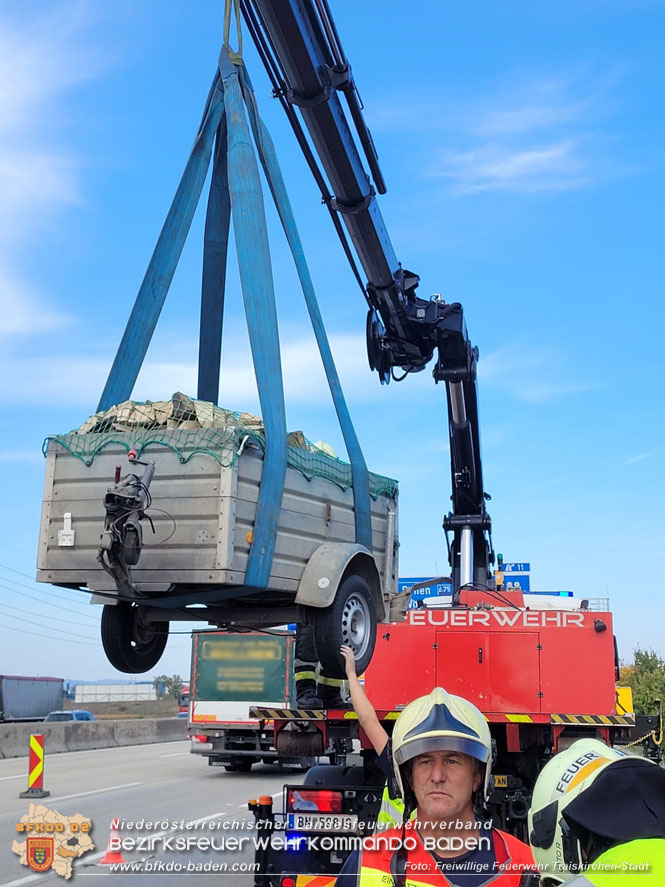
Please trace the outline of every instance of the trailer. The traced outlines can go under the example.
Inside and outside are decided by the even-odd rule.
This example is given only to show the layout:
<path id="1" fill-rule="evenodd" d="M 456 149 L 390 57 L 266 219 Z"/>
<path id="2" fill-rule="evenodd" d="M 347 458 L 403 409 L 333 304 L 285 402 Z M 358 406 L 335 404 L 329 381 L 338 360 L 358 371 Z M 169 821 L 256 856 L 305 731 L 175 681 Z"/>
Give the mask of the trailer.
<path id="1" fill-rule="evenodd" d="M 39 677 L 0 675 L 0 721 L 34 721 L 43 720 L 48 713 L 62 708 L 63 692 L 63 679 L 52 677 Z"/>
<path id="2" fill-rule="evenodd" d="M 357 541 L 358 503 L 352 466 L 329 455 L 298 432 L 288 435 L 285 476 L 269 535 L 274 547 L 268 578 L 259 585 L 251 560 L 267 547 L 259 536 L 261 503 L 266 487 L 266 435 L 260 420 L 177 394 L 169 401 L 145 404 L 129 402 L 94 415 L 77 431 L 48 438 L 37 581 L 92 592 L 92 602 L 104 605 L 101 630 L 106 657 L 121 671 L 135 673 L 150 670 L 164 653 L 170 621 L 201 621 L 216 625 L 265 628 L 302 620 L 314 621 L 321 660 L 332 673 L 340 668 L 337 653 L 341 642 L 357 646 L 360 667 L 364 668 L 371 658 L 377 622 L 387 622 L 397 589 L 398 558 L 397 481 L 368 472 L 367 545 Z M 364 628 L 362 638 L 350 638 L 344 628 L 348 608 L 359 610 Z M 349 590 L 348 578 L 359 577 L 362 587 Z M 122 477 L 129 457 L 129 474 Z"/>

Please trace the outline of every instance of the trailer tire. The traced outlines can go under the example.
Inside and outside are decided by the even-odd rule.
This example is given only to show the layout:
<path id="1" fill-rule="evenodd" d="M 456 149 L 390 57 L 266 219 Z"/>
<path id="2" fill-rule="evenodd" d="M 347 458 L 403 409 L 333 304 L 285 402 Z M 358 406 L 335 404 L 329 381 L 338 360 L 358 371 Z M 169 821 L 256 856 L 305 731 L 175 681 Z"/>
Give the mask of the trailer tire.
<path id="1" fill-rule="evenodd" d="M 376 639 L 377 619 L 376 608 L 372 594 L 365 579 L 355 574 L 348 574 L 340 583 L 333 602 L 329 607 L 314 611 L 314 629 L 317 653 L 323 670 L 328 676 L 343 679 L 345 675 L 344 662 L 339 652 L 340 644 L 346 644 L 354 650 L 357 674 L 362 674 L 368 666 L 373 654 Z"/>
<path id="2" fill-rule="evenodd" d="M 119 671 L 132 674 L 143 673 L 150 670 L 159 662 L 167 643 L 169 622 L 164 622 L 145 624 L 141 621 L 138 607 L 125 602 L 119 602 L 115 605 L 104 605 L 101 622 L 101 638 L 103 647 L 108 660 Z"/>

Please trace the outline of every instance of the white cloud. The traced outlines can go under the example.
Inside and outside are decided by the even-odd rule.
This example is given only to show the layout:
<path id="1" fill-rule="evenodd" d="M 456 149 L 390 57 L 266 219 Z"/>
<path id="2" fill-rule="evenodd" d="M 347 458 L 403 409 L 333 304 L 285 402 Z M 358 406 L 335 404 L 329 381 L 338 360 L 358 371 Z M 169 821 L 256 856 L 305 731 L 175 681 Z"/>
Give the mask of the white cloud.
<path id="1" fill-rule="evenodd" d="M 622 463 L 622 467 L 627 467 L 645 460 L 658 453 L 660 448 L 656 448 L 649 451 L 644 452 L 631 457 L 627 459 Z"/>
<path id="2" fill-rule="evenodd" d="M 612 103 L 609 96 L 620 75 L 618 70 L 595 71 L 589 66 L 584 65 L 575 69 L 557 73 L 527 72 L 515 73 L 487 96 L 480 98 L 476 106 L 472 108 L 467 118 L 467 130 L 486 137 L 504 136 L 533 133 L 537 131 L 579 125 L 588 126 L 590 121 L 606 116 Z"/>
<path id="3" fill-rule="evenodd" d="M 562 103 L 544 104 L 538 104 L 537 99 L 534 104 L 527 104 L 522 106 L 489 108 L 485 116 L 475 120 L 470 126 L 471 130 L 485 136 L 495 137 L 500 135 L 531 132 L 537 129 L 546 128 L 570 122 L 577 117 L 579 106 L 575 104 L 566 105 Z"/>
<path id="4" fill-rule="evenodd" d="M 8 357 L 0 360 L 0 393 L 37 404 L 79 404 L 87 410 L 94 409 L 104 386 L 112 361 L 111 354 L 103 359 L 73 353 L 39 357 Z M 283 343 L 281 351 L 287 407 L 290 401 L 304 404 L 325 405 L 332 403 L 315 342 L 311 339 L 296 338 Z M 346 397 L 350 401 L 376 400 L 379 384 L 376 375 L 370 372 L 366 358 L 364 337 L 357 335 L 339 335 L 330 337 Z M 196 392 L 197 370 L 195 362 L 181 359 L 169 361 L 152 361 L 148 359 L 139 375 L 133 396 L 137 400 L 169 398 L 178 389 L 193 396 Z M 223 365 L 220 388 L 222 405 L 236 404 L 245 409 L 258 402 L 253 366 L 249 350 L 231 343 L 223 353 Z"/>
<path id="5" fill-rule="evenodd" d="M 76 85 L 95 76 L 104 64 L 102 53 L 83 36 L 90 23 L 90 4 L 76 1 L 44 15 L 25 17 L 21 24 L 14 22 L 6 6 L 0 17 L 0 249 L 0 335 L 37 333 L 56 328 L 66 319 L 45 305 L 45 298 L 34 292 L 24 273 L 17 270 L 24 264 L 24 256 L 40 229 L 61 207 L 82 202 L 78 171 L 80 161 L 75 150 L 65 144 L 64 136 L 53 134 L 62 130 L 63 106 L 60 99 Z"/>
<path id="6" fill-rule="evenodd" d="M 535 403 L 548 403 L 570 395 L 578 394 L 596 389 L 596 385 L 591 383 L 558 383 L 544 384 L 532 383 L 524 386 L 516 391 L 517 396 L 526 402 Z"/>
<path id="7" fill-rule="evenodd" d="M 3 267 L 2 256 L 0 253 L 0 337 L 27 333 L 31 334 L 50 331 L 62 326 L 70 320 L 65 315 L 49 308 L 39 296 L 35 293 L 30 285 L 22 280 L 19 274 L 12 273 Z"/>
<path id="8" fill-rule="evenodd" d="M 485 356 L 479 361 L 478 368 L 479 380 L 483 386 L 487 385 L 501 389 L 517 400 L 527 403 L 546 403 L 594 389 L 598 386 L 592 381 L 583 384 L 566 378 L 566 364 L 565 355 L 552 348 L 531 349 L 518 341 L 507 344 Z"/>
<path id="9" fill-rule="evenodd" d="M 33 118 L 34 111 L 45 109 L 54 98 L 70 87 L 97 74 L 104 62 L 98 48 L 80 42 L 81 33 L 90 25 L 91 4 L 76 0 L 38 17 L 32 15 L 25 17 L 21 24 L 12 21 L 9 8 L 5 8 L 0 24 L 0 131 L 23 131 L 29 126 L 37 132 L 40 128 L 39 120 Z"/>
<path id="10" fill-rule="evenodd" d="M 432 168 L 433 175 L 450 179 L 453 183 L 452 192 L 458 194 L 467 194 L 496 190 L 527 193 L 576 189 L 588 183 L 590 179 L 586 161 L 581 152 L 581 141 L 564 140 L 557 142 L 522 148 L 494 143 L 472 151 L 456 153 L 441 151 Z"/>
<path id="11" fill-rule="evenodd" d="M 378 107 L 372 115 L 372 125 L 393 131 L 419 132 L 429 155 L 428 160 L 413 168 L 429 177 L 448 180 L 452 194 L 463 195 L 492 191 L 508 191 L 514 193 L 556 192 L 584 188 L 606 175 L 611 167 L 609 155 L 611 138 L 604 128 L 604 120 L 614 111 L 611 90 L 621 74 L 616 71 L 597 72 L 586 65 L 577 69 L 557 74 L 530 71 L 506 75 L 498 85 L 492 85 L 482 93 L 464 96 L 463 102 L 432 96 L 424 97 L 421 103 L 403 102 L 394 107 Z"/>
<path id="12" fill-rule="evenodd" d="M 0 451 L 0 462 L 43 462 L 43 455 L 39 452 L 30 451 Z"/>
<path id="13" fill-rule="evenodd" d="M 315 405 L 332 403 L 315 341 L 310 337 L 283 341 L 281 348 L 282 367 L 287 406 L 290 400 Z M 364 337 L 359 335 L 339 335 L 330 337 L 333 353 L 337 360 L 338 369 L 347 398 L 357 400 L 375 396 L 378 380 L 375 374 L 370 373 L 366 358 Z M 222 403 L 232 402 L 239 404 L 258 403 L 258 395 L 250 349 L 231 345 L 223 349 L 221 382 L 220 389 Z M 194 363 L 155 363 L 147 362 L 139 377 L 135 390 L 137 398 L 169 396 L 179 388 L 188 392 L 196 392 L 196 367 Z"/>

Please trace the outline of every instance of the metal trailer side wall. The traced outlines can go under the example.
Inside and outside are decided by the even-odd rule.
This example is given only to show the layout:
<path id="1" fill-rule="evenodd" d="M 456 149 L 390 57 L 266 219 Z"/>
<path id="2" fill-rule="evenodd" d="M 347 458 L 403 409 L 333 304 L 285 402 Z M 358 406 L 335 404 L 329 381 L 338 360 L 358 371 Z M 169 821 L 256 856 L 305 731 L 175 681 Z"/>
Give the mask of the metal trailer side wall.
<path id="1" fill-rule="evenodd" d="M 26 718 L 44 718 L 50 711 L 62 709 L 63 685 L 62 679 L 45 679 L 16 676 L 0 676 L 0 720 L 16 720 Z"/>
<path id="2" fill-rule="evenodd" d="M 174 449 L 150 443 L 140 457 L 157 463 L 151 488 L 155 536 L 144 520 L 144 547 L 139 564 L 133 570 L 134 581 L 141 590 L 166 590 L 171 583 L 242 585 L 250 549 L 263 463 L 262 451 L 249 445 L 230 467 L 223 467 L 208 454 L 195 453 L 183 464 Z M 52 440 L 48 447 L 38 562 L 38 581 L 55 583 L 76 583 L 94 590 L 114 590 L 112 582 L 99 566 L 96 557 L 104 521 L 103 497 L 113 481 L 116 465 L 129 470 L 125 448 L 112 443 L 97 454 L 89 466 Z M 307 561 L 323 542 L 353 543 L 356 538 L 352 491 L 318 475 L 309 479 L 290 466 L 286 478 L 269 587 L 295 593 Z M 397 499 L 382 494 L 372 501 L 373 553 L 382 575 L 387 562 L 391 576 L 381 575 L 384 595 L 397 590 L 397 556 L 386 557 L 386 536 L 390 529 L 389 550 L 396 550 L 397 524 Z M 76 543 L 71 547 L 58 546 L 58 536 L 66 512 L 71 513 Z"/>

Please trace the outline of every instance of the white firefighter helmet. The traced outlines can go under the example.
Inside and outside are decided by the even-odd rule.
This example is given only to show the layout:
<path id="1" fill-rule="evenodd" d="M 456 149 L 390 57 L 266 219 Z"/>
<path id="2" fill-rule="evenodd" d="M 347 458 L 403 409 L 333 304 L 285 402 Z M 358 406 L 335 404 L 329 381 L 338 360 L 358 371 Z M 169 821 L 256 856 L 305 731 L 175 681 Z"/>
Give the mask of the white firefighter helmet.
<path id="1" fill-rule="evenodd" d="M 484 764 L 484 777 L 481 784 L 483 800 L 486 800 L 491 790 L 492 742 L 489 727 L 482 713 L 469 701 L 437 687 L 430 694 L 416 699 L 405 708 L 397 719 L 392 736 L 392 751 L 395 764 L 395 773 L 401 796 L 406 802 L 406 789 L 401 766 L 419 755 L 433 751 L 455 751 L 468 755 Z"/>
<path id="2" fill-rule="evenodd" d="M 591 862 L 613 843 L 661 835 L 665 818 L 665 772 L 648 760 L 608 746 L 598 739 L 579 739 L 567 749 L 554 756 L 544 767 L 535 784 L 528 818 L 529 840 L 545 886 L 564 883 L 578 874 L 582 865 Z"/>

